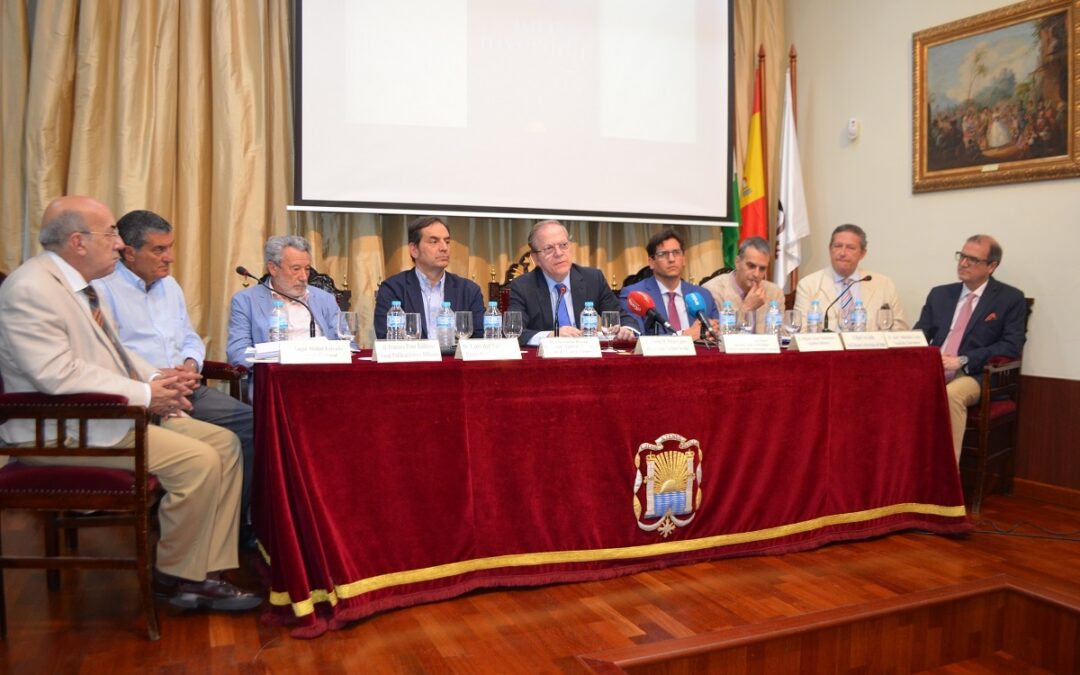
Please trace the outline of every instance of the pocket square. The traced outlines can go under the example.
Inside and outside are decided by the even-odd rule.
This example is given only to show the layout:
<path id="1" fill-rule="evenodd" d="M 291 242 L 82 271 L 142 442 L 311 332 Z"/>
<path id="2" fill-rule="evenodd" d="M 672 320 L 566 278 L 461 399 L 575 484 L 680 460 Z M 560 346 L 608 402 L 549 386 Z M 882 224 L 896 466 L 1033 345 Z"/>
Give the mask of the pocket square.
<path id="1" fill-rule="evenodd" d="M 997 320 L 997 316 L 996 312 L 991 312 L 984 320 L 985 322 L 989 322 Z"/>

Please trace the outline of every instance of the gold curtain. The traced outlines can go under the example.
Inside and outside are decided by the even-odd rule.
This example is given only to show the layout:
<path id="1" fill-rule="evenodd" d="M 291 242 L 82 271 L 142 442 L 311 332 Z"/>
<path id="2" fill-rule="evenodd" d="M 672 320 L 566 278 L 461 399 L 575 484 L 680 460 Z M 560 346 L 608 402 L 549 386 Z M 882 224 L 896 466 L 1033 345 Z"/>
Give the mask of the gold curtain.
<path id="1" fill-rule="evenodd" d="M 230 299 L 242 282 L 232 271 L 238 264 L 261 270 L 261 246 L 268 236 L 294 231 L 313 242 L 313 265 L 353 290 L 353 309 L 359 311 L 370 341 L 374 293 L 379 281 L 410 266 L 405 231 L 407 216 L 286 212 L 292 192 L 290 1 L 236 2 L 225 0 L 127 0 L 99 2 L 3 0 L 1 33 L 3 60 L 0 70 L 0 161 L 4 162 L 0 200 L 0 270 L 9 271 L 40 250 L 36 240 L 42 211 L 49 201 L 60 194 L 86 194 L 103 200 L 118 216 L 137 207 L 157 211 L 173 224 L 178 238 L 174 274 L 185 289 L 193 324 L 210 339 L 209 357 L 223 357 Z M 783 42 L 783 0 L 735 0 L 736 135 L 740 162 L 749 118 L 757 45 L 764 44 L 768 54 L 766 113 L 769 154 L 774 156 L 787 50 Z M 450 270 L 486 286 L 493 267 L 498 277 L 523 253 L 530 221 L 455 217 L 448 223 L 455 240 Z M 568 222 L 579 263 L 598 267 L 615 283 L 647 264 L 644 245 L 656 225 Z M 688 248 L 688 278 L 700 278 L 723 264 L 718 228 L 684 227 Z"/>

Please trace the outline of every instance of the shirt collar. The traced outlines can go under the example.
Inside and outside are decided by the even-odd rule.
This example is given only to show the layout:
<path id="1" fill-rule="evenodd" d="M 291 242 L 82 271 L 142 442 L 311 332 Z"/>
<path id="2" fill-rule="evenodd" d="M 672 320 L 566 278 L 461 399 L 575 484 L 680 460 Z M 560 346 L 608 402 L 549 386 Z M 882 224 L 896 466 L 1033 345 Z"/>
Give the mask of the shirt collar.
<path id="1" fill-rule="evenodd" d="M 143 292 L 149 292 L 154 284 L 148 287 L 145 282 L 141 278 L 128 268 L 122 262 L 118 262 L 116 268 L 116 273 L 120 279 Z"/>
<path id="2" fill-rule="evenodd" d="M 439 281 L 433 284 L 429 281 L 428 277 L 421 272 L 418 267 L 414 267 L 414 271 L 419 281 L 422 289 L 433 290 L 443 288 L 446 277 L 445 269 L 440 277 Z"/>
<path id="3" fill-rule="evenodd" d="M 547 273 L 541 270 L 541 272 L 548 286 L 550 292 L 555 292 L 555 286 L 560 283 L 564 284 L 568 290 L 570 289 L 569 276 L 569 272 L 567 275 L 562 281 L 556 281 L 550 277 Z"/>
<path id="4" fill-rule="evenodd" d="M 670 289 L 658 280 L 654 278 L 661 294 L 665 296 L 669 293 L 674 292 L 678 297 L 682 298 L 682 280 L 680 280 L 675 289 Z"/>
<path id="5" fill-rule="evenodd" d="M 960 296 L 960 300 L 964 300 L 969 294 L 975 294 L 976 299 L 980 299 L 984 292 L 989 281 L 989 277 L 987 280 L 973 291 L 969 290 L 967 286 L 962 284 L 962 291 Z"/>
<path id="6" fill-rule="evenodd" d="M 51 257 L 72 290 L 77 293 L 86 288 L 89 284 L 83 277 L 81 273 L 72 266 L 58 254 L 52 251 L 45 252 Z"/>
<path id="7" fill-rule="evenodd" d="M 844 276 L 835 271 L 835 269 L 829 268 L 833 270 L 832 271 L 834 281 L 837 286 L 841 286 L 846 280 L 851 280 L 852 282 L 860 278 L 859 274 L 859 270 L 857 269 L 849 276 Z"/>

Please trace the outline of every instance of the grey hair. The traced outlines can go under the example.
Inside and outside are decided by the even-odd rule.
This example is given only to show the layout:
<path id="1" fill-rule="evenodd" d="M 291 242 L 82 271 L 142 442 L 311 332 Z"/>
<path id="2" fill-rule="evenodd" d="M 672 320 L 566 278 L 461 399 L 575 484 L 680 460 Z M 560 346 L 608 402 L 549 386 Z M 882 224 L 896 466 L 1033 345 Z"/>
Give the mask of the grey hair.
<path id="1" fill-rule="evenodd" d="M 987 258 L 988 264 L 999 263 L 1001 262 L 1003 254 L 1002 248 L 995 238 L 989 235 L 977 234 L 970 237 L 966 240 L 968 243 L 983 244 L 988 244 L 989 250 Z"/>
<path id="2" fill-rule="evenodd" d="M 529 233 L 527 241 L 529 248 L 534 251 L 536 250 L 534 243 L 535 242 L 535 238 L 539 230 L 549 225 L 557 225 L 563 228 L 569 234 L 567 228 L 559 221 L 555 219 L 547 219 L 536 222 L 532 227 Z"/>
<path id="3" fill-rule="evenodd" d="M 131 246 L 134 250 L 139 250 L 144 246 L 147 234 L 151 232 L 163 234 L 168 234 L 172 232 L 172 225 L 158 214 L 147 210 L 135 210 L 126 214 L 117 221 L 117 228 L 121 237 L 125 244 Z"/>
<path id="4" fill-rule="evenodd" d="M 867 237 L 865 231 L 857 225 L 853 224 L 844 224 L 835 228 L 830 238 L 830 246 L 831 246 L 836 235 L 843 232 L 848 232 L 856 235 L 860 240 L 861 249 L 865 251 L 867 248 Z"/>
<path id="5" fill-rule="evenodd" d="M 269 238 L 264 248 L 264 262 L 268 263 L 272 262 L 276 265 L 281 265 L 283 249 L 287 247 L 293 248 L 306 253 L 311 254 L 311 247 L 308 241 L 302 237 L 295 235 L 288 235 L 284 236 L 276 236 Z"/>
<path id="6" fill-rule="evenodd" d="M 738 246 L 738 255 L 740 259 L 748 248 L 752 248 L 762 253 L 767 256 L 771 255 L 771 252 L 769 244 L 764 238 L 755 236 L 746 239 Z"/>
<path id="7" fill-rule="evenodd" d="M 39 232 L 39 242 L 45 250 L 56 251 L 62 249 L 67 240 L 73 232 L 86 231 L 88 227 L 82 213 L 75 210 L 65 210 L 51 220 L 43 224 Z"/>

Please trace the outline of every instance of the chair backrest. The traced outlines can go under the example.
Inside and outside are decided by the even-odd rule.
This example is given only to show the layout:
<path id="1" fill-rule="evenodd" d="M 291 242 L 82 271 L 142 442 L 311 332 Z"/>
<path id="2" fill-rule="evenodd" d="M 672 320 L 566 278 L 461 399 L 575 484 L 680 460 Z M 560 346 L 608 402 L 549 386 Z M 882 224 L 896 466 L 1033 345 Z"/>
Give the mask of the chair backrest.
<path id="1" fill-rule="evenodd" d="M 734 271 L 734 269 L 729 267 L 722 267 L 715 270 L 711 273 L 702 278 L 697 284 L 701 285 L 705 283 L 718 276 Z"/>
<path id="2" fill-rule="evenodd" d="M 629 275 L 622 280 L 621 289 L 631 285 L 653 276 L 653 271 L 648 265 L 640 269 L 636 272 Z"/>

